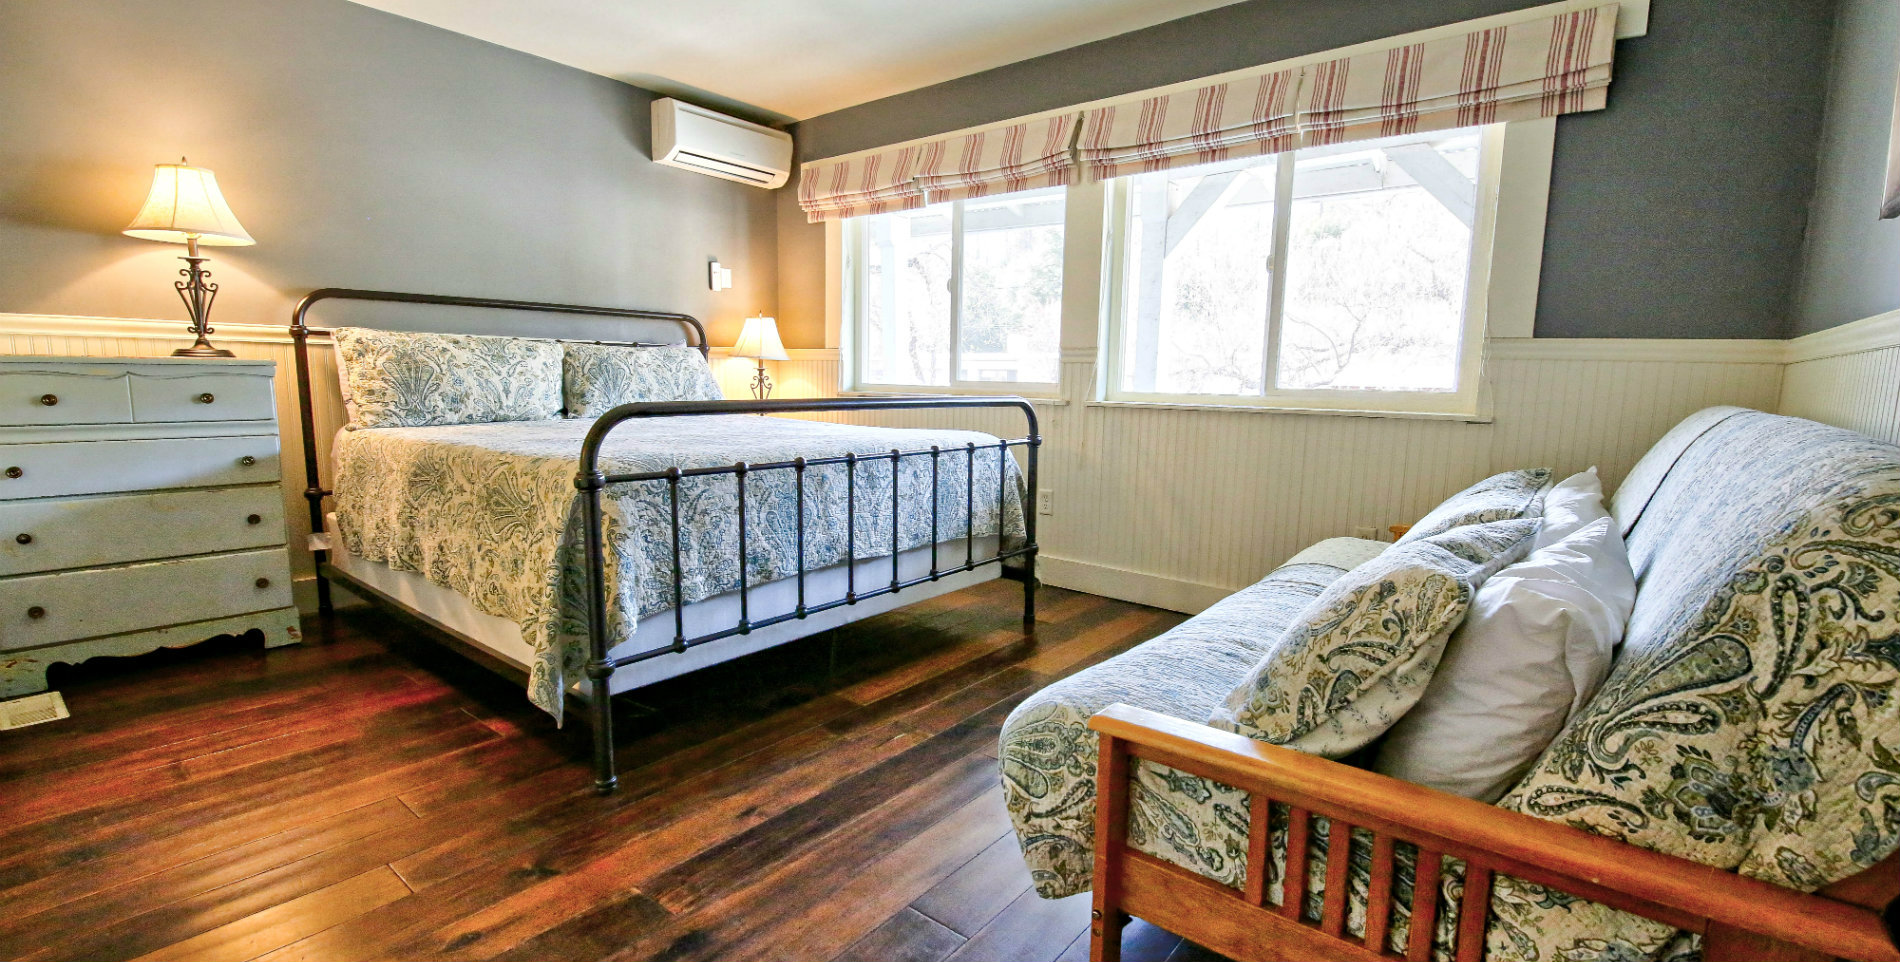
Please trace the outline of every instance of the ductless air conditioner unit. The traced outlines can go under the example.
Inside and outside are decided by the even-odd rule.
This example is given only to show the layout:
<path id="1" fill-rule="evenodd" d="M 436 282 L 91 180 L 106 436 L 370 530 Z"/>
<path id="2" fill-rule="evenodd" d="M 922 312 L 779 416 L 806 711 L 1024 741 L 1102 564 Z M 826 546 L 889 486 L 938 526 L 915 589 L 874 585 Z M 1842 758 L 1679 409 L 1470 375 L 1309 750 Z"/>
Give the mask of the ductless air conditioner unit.
<path id="1" fill-rule="evenodd" d="M 652 103 L 653 159 L 658 163 L 769 189 L 780 187 L 788 181 L 794 145 L 790 134 L 669 98 L 661 98 Z"/>

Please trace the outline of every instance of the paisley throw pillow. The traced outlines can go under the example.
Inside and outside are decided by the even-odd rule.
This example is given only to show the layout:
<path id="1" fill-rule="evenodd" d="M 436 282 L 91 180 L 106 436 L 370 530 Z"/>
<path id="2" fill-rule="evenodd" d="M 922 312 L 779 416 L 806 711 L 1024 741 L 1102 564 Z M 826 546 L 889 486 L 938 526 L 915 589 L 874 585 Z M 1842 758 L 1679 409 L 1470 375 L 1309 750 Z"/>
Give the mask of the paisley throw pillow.
<path id="1" fill-rule="evenodd" d="M 1418 521 L 1397 543 L 1402 545 L 1438 535 L 1458 526 L 1524 518 L 1541 518 L 1544 499 L 1553 482 L 1550 468 L 1534 468 L 1501 473 L 1481 481 L 1447 499 Z"/>
<path id="2" fill-rule="evenodd" d="M 1210 715 L 1208 724 L 1308 753 L 1337 758 L 1370 744 L 1417 702 L 1432 677 L 1450 635 L 1464 619 L 1476 588 L 1491 574 L 1524 556 L 1537 530 L 1537 521 L 1525 519 L 1460 526 L 1437 536 L 1391 548 L 1332 583 L 1287 630 L 1278 643 Z"/>
<path id="3" fill-rule="evenodd" d="M 558 342 L 539 339 L 391 331 L 346 327 L 333 330 L 343 396 L 350 417 L 349 428 L 403 427 L 549 419 L 560 416 L 562 351 Z"/>
<path id="4" fill-rule="evenodd" d="M 595 417 L 621 404 L 660 401 L 723 400 L 723 395 L 703 354 L 696 348 L 684 345 L 633 347 L 567 342 L 563 376 L 566 407 L 569 417 Z"/>

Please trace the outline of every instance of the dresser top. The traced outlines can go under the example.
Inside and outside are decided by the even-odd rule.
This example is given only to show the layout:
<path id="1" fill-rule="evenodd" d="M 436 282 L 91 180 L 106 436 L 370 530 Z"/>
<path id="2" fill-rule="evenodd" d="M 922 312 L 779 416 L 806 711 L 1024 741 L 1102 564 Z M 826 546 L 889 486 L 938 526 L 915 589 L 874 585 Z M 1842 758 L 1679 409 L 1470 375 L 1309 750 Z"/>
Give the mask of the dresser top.
<path id="1" fill-rule="evenodd" d="M 261 374 L 271 372 L 275 367 L 276 361 L 231 358 L 141 357 L 9 355 L 0 357 L 0 371 L 11 369 L 82 371 L 89 373 L 111 373 L 138 370 L 179 374 L 196 370 L 209 372 Z"/>

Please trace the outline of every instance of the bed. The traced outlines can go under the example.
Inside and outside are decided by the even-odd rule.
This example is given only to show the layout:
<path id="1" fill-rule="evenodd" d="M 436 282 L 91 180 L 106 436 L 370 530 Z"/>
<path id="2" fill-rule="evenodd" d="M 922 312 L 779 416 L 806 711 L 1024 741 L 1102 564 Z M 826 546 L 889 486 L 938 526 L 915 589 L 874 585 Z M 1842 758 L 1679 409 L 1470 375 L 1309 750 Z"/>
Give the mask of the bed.
<path id="1" fill-rule="evenodd" d="M 688 344 L 706 353 L 704 329 L 693 317 L 665 312 L 325 288 L 303 298 L 292 322 L 320 608 L 329 609 L 332 579 L 371 601 L 393 607 L 526 678 L 529 698 L 559 720 L 575 697 L 592 726 L 596 789 L 615 790 L 610 696 L 1004 575 L 1024 582 L 1024 630 L 1034 630 L 1035 519 L 1023 493 L 1035 486 L 1037 433 L 1033 409 L 1018 397 L 850 398 L 771 401 L 657 401 L 623 404 L 592 417 L 339 430 L 331 441 L 326 473 L 316 416 L 323 379 L 314 375 L 309 341 L 332 334 L 307 322 L 319 302 L 348 302 L 365 322 L 390 330 L 528 337 L 632 349 Z M 1007 407 L 1023 412 L 1029 431 L 1015 440 L 967 431 L 863 427 L 779 415 L 897 409 Z M 362 308 L 422 305 L 434 313 L 390 319 Z"/>

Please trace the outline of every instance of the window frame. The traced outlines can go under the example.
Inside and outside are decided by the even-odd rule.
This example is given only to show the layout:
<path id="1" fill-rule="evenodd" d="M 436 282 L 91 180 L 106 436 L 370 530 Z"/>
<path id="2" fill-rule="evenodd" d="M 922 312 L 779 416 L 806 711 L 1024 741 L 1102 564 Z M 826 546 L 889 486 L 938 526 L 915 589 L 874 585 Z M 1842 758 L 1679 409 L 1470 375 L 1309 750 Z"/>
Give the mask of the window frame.
<path id="1" fill-rule="evenodd" d="M 1405 404 L 1415 394 L 1400 397 L 1386 410 L 1344 408 L 1328 397 L 1315 407 L 1271 406 L 1218 395 L 1189 395 L 1174 403 L 1145 396 L 1136 401 L 1109 398 L 1111 328 L 1109 260 L 1116 237 L 1110 236 L 1108 181 L 1071 184 L 1066 194 L 1060 383 L 1054 387 L 988 382 L 977 388 L 874 386 L 857 383 L 854 219 L 830 219 L 823 225 L 825 348 L 837 358 L 829 376 L 832 391 L 844 395 L 877 394 L 1019 394 L 1041 403 L 1152 410 L 1167 409 L 1235 414 L 1382 417 L 1477 422 L 1491 421 L 1490 373 L 1481 367 L 1473 378 L 1477 401 L 1473 410 L 1440 413 L 1420 410 Z M 1483 355 L 1490 345 L 1525 343 L 1534 336 L 1554 155 L 1557 117 L 1504 123 L 1504 144 L 1496 184 L 1483 343 L 1464 346 Z"/>
<path id="2" fill-rule="evenodd" d="M 869 380 L 865 373 L 863 314 L 858 308 L 867 302 L 864 286 L 869 280 L 859 267 L 866 262 L 866 218 L 850 218 L 842 223 L 843 291 L 845 299 L 841 332 L 846 360 L 847 390 L 856 393 L 895 394 L 969 394 L 974 395 L 1019 394 L 1052 398 L 1059 394 L 1060 360 L 1056 382 L 963 380 L 961 327 L 964 296 L 964 216 L 966 200 L 960 199 L 951 202 L 951 266 L 949 348 L 949 383 L 941 385 L 889 383 Z M 1070 189 L 1064 188 L 1062 194 L 1064 215 L 1064 242 L 1066 251 Z M 1067 302 L 1070 280 L 1065 257 L 1062 304 Z M 1058 308 L 1058 340 L 1062 311 Z"/>
<path id="3" fill-rule="evenodd" d="M 1449 392 L 1336 389 L 1283 389 L 1275 387 L 1285 296 L 1293 184 L 1298 150 L 1277 154 L 1269 317 L 1265 326 L 1263 351 L 1264 385 L 1260 395 L 1194 394 L 1131 391 L 1122 386 L 1127 347 L 1125 337 L 1132 177 L 1115 178 L 1107 184 L 1108 237 L 1102 268 L 1104 285 L 1103 324 L 1098 343 L 1103 369 L 1101 399 L 1109 403 L 1372 414 L 1383 413 L 1477 417 L 1485 403 L 1483 359 L 1489 316 L 1493 256 L 1495 251 L 1506 144 L 1506 123 L 1482 126 L 1476 213 L 1459 350 L 1458 388 Z"/>

